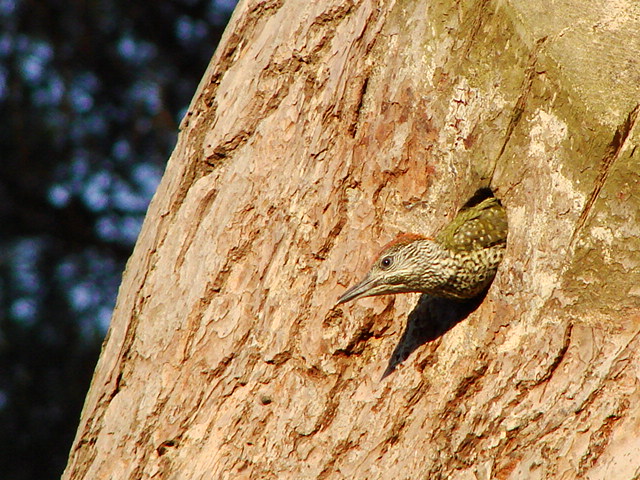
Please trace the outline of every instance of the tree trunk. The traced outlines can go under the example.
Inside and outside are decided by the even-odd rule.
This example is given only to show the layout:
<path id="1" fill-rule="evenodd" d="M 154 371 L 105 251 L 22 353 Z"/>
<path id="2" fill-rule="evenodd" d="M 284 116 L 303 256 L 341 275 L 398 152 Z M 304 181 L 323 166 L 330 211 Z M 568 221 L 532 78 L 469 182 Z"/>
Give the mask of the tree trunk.
<path id="1" fill-rule="evenodd" d="M 195 97 L 123 280 L 112 324 L 87 399 L 64 479 L 339 479 L 640 478 L 640 189 L 638 103 L 640 96 L 640 7 L 635 1 L 551 2 L 468 0 L 457 2 L 363 0 L 359 1 L 241 1 Z M 335 307 L 336 298 L 365 272 L 376 251 L 401 230 L 434 235 L 478 187 L 491 186 L 508 210 L 509 234 L 506 256 L 486 297 L 472 313 L 413 294 L 376 297 Z"/>

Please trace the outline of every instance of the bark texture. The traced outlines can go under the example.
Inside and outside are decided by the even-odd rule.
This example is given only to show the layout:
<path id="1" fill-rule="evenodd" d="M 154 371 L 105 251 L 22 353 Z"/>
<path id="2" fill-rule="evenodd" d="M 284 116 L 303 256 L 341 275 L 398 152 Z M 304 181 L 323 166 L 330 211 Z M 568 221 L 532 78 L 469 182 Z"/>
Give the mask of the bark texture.
<path id="1" fill-rule="evenodd" d="M 126 271 L 112 325 L 88 395 L 64 479 L 414 479 L 501 479 L 640 478 L 640 165 L 638 107 L 640 96 L 640 6 L 635 0 L 540 2 L 522 0 L 394 1 L 241 1 L 196 95 Z M 413 295 L 376 297 L 335 308 L 336 298 L 365 271 L 375 252 L 401 230 L 434 235 L 478 187 L 491 185 L 507 209 L 510 225 L 506 257 L 486 298 L 472 311 Z"/>

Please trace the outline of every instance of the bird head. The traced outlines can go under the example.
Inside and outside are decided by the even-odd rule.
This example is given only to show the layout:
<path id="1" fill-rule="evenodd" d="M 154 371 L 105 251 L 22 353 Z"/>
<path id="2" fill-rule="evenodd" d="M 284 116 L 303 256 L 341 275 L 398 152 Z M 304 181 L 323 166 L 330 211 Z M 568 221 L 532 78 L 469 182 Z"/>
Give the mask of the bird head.
<path id="1" fill-rule="evenodd" d="M 358 283 L 347 290 L 338 300 L 338 304 L 364 297 L 388 294 L 428 291 L 443 281 L 442 277 L 444 273 L 442 266 L 447 255 L 446 251 L 438 243 L 431 239 L 417 235 L 405 234 L 383 247 L 364 278 Z"/>

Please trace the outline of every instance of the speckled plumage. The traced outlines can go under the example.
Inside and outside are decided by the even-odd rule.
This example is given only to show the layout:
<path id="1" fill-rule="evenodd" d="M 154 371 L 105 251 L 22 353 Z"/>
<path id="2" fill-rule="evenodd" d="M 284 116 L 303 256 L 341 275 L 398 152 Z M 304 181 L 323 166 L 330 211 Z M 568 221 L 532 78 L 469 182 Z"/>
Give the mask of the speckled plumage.
<path id="1" fill-rule="evenodd" d="M 420 292 L 440 297 L 459 299 L 473 298 L 483 291 L 491 282 L 504 255 L 507 233 L 507 218 L 505 210 L 495 197 L 479 198 L 477 194 L 461 209 L 453 220 L 433 239 L 411 234 L 403 235 L 384 247 L 363 280 L 346 291 L 337 302 L 342 303 L 362 297 L 386 294 Z"/>

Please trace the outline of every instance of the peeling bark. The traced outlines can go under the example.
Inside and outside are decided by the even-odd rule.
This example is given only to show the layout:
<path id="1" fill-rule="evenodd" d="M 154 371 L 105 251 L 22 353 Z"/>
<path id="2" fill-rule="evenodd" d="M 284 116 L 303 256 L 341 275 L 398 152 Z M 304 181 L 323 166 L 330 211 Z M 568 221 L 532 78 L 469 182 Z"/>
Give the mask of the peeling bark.
<path id="1" fill-rule="evenodd" d="M 541 3 L 487 0 L 443 1 L 241 1 L 195 97 L 125 273 L 111 327 L 87 399 L 64 478 L 297 479 L 471 478 L 476 479 L 640 478 L 640 189 L 638 103 L 640 7 L 633 1 Z M 365 271 L 375 252 L 401 230 L 433 236 L 478 187 L 491 185 L 508 210 L 510 230 L 506 257 L 487 296 L 479 304 L 458 306 L 411 295 L 377 297 L 335 308 L 337 296 Z"/>

